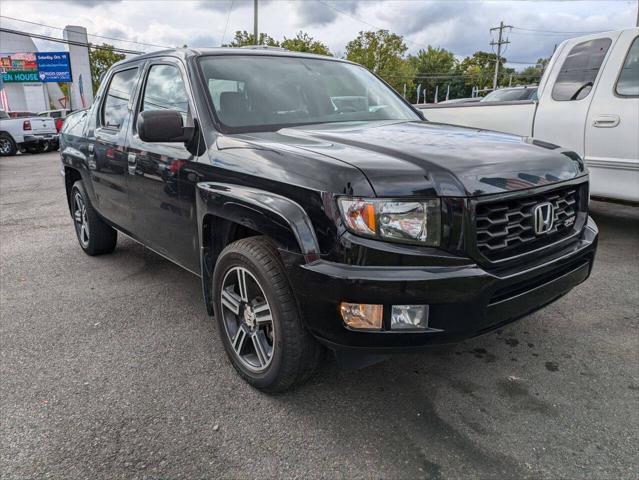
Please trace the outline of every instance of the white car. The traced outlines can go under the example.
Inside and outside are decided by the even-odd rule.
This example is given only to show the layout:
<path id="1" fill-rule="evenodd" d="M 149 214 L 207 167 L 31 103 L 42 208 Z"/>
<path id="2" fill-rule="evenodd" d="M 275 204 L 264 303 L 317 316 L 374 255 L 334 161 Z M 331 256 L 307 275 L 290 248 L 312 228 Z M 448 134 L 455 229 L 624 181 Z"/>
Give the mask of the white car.
<path id="1" fill-rule="evenodd" d="M 482 128 L 529 137 L 573 150 L 585 159 L 591 174 L 591 196 L 639 203 L 639 27 L 623 30 L 590 35 L 565 41 L 558 47 L 541 79 L 537 92 L 538 100 L 495 102 L 479 102 L 474 104 L 418 106 L 429 121 Z"/>
<path id="2" fill-rule="evenodd" d="M 38 153 L 58 149 L 59 139 L 54 119 L 49 117 L 29 117 L 11 118 L 5 111 L 0 111 L 0 156 L 7 156 L 14 155 L 19 151 L 25 151 L 31 153 Z"/>

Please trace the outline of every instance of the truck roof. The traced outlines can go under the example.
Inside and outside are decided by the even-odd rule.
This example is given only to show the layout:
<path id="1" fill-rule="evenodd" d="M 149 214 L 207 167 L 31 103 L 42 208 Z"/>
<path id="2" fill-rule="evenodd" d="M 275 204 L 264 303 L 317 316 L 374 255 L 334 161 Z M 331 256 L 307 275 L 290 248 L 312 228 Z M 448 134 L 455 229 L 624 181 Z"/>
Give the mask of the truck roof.
<path id="1" fill-rule="evenodd" d="M 180 58 L 184 60 L 190 58 L 199 56 L 222 55 L 237 55 L 272 56 L 293 57 L 318 59 L 348 63 L 354 63 L 346 60 L 328 56 L 304 52 L 299 52 L 287 50 L 279 47 L 271 47 L 260 45 L 255 46 L 233 47 L 183 48 L 178 48 L 156 51 L 128 58 L 120 61 L 115 65 L 120 65 L 150 58 L 165 56 L 171 56 Z"/>

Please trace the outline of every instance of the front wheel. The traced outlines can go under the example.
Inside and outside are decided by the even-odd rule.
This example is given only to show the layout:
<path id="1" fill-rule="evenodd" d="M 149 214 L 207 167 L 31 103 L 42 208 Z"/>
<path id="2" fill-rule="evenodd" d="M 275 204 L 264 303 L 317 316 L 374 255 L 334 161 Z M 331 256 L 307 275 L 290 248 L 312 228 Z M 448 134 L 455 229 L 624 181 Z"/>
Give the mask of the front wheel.
<path id="1" fill-rule="evenodd" d="M 296 302 L 277 250 L 266 237 L 251 237 L 237 241 L 225 248 L 218 258 L 213 277 L 213 292 L 215 317 L 226 352 L 234 367 L 246 381 L 255 387 L 268 392 L 276 392 L 285 390 L 309 377 L 320 361 L 322 348 L 306 330 L 302 324 Z"/>
<path id="2" fill-rule="evenodd" d="M 107 224 L 100 218 L 91 205 L 87 196 L 83 185 L 81 181 L 76 181 L 73 185 L 71 192 L 70 203 L 72 216 L 77 237 L 83 251 L 89 255 L 93 256 L 110 253 L 115 249 L 117 241 L 117 231 Z"/>

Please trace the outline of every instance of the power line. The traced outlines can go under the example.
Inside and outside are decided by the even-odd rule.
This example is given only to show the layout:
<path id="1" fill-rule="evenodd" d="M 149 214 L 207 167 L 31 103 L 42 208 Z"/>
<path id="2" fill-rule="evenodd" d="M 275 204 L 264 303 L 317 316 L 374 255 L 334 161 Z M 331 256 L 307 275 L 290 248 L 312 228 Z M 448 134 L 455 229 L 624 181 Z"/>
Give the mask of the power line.
<path id="1" fill-rule="evenodd" d="M 45 40 L 72 45 L 87 47 L 93 49 L 115 51 L 113 52 L 128 54 L 132 54 L 136 55 L 146 53 L 144 52 L 131 50 L 114 47 L 107 47 L 90 43 L 61 39 L 44 35 L 36 34 L 5 28 L 0 28 L 0 32 L 10 33 L 12 34 Z"/>
<path id="2" fill-rule="evenodd" d="M 142 42 L 114 37 L 95 34 L 88 34 L 87 32 L 87 36 L 106 39 L 148 46 L 168 49 L 173 47 L 162 45 Z M 0 18 L 3 18 L 24 23 L 35 25 L 42 27 L 49 28 L 57 30 L 64 31 L 64 28 L 58 27 L 53 26 L 31 21 L 24 20 L 4 15 L 0 15 Z"/>
<path id="3" fill-rule="evenodd" d="M 593 34 L 602 32 L 602 30 L 596 31 L 555 31 L 551 30 L 533 29 L 514 26 L 511 26 L 512 29 L 525 31 L 528 32 L 534 32 L 548 34 L 557 34 L 561 35 L 565 34 L 572 35 L 572 34 L 579 35 Z"/>
<path id="4" fill-rule="evenodd" d="M 378 30 L 388 30 L 387 28 L 383 28 L 379 26 L 375 25 L 347 12 L 343 11 L 322 0 L 315 0 L 327 7 L 339 13 L 369 26 Z M 424 48 L 429 48 L 426 45 L 418 43 L 406 38 L 402 35 L 405 41 Z"/>
<path id="5" fill-rule="evenodd" d="M 225 26 L 220 45 L 223 46 L 224 42 L 224 39 L 229 25 L 230 17 L 232 12 L 234 1 L 235 0 L 232 0 L 230 4 L 227 16 L 227 18 Z"/>

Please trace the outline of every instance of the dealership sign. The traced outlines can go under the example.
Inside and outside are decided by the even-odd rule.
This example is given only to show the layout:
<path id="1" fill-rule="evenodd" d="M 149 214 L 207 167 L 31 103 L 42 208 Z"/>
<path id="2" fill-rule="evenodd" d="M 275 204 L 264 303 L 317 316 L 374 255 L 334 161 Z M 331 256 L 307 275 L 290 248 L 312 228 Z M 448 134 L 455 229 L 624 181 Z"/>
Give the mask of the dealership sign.
<path id="1" fill-rule="evenodd" d="M 4 82 L 71 82 L 72 78 L 70 65 L 69 52 L 29 52 L 27 53 L 20 53 L 0 54 L 0 71 Z"/>

